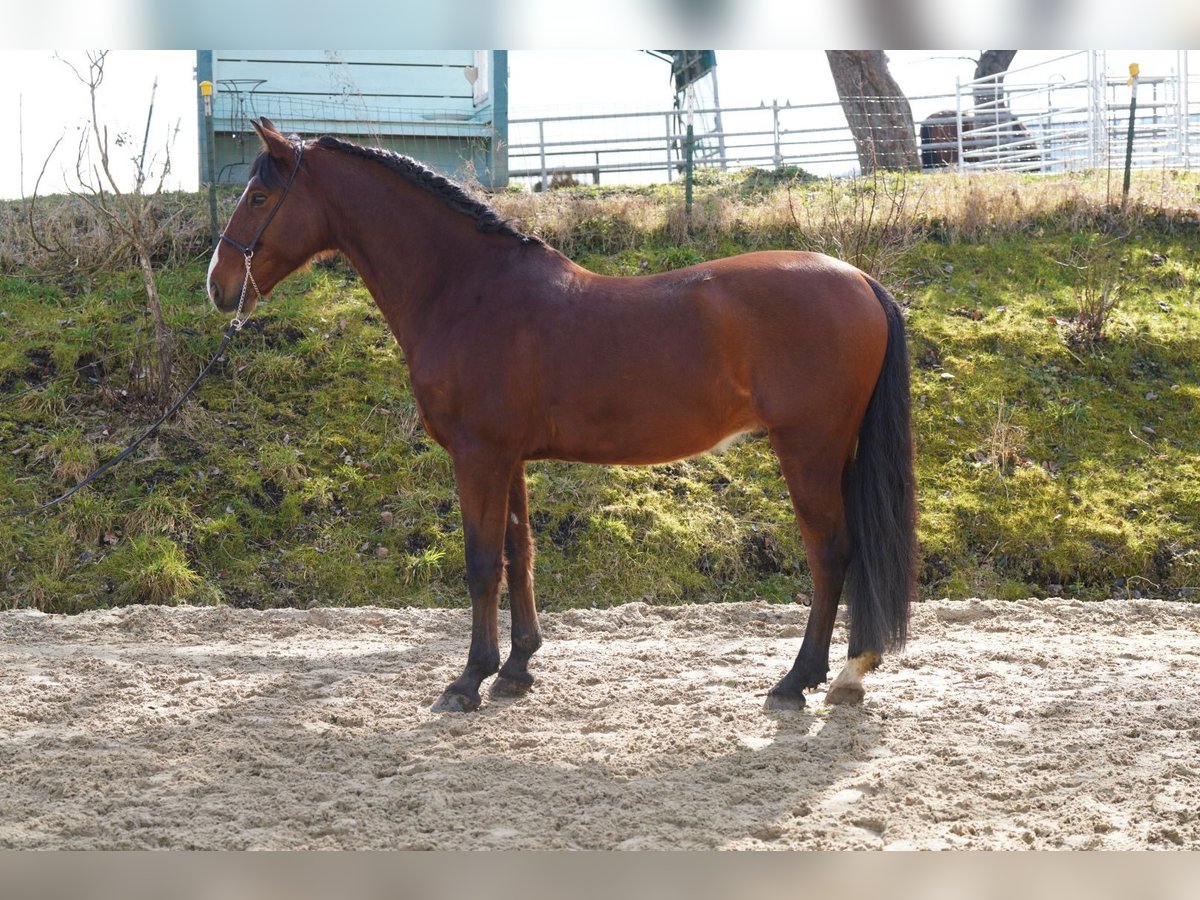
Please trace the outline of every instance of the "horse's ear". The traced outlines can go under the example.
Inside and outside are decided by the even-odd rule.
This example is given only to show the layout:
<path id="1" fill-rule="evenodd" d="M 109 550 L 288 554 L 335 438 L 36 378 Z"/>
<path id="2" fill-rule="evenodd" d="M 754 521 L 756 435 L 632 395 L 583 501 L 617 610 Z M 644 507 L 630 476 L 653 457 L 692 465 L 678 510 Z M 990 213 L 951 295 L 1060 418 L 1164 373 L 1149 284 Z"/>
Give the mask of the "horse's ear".
<path id="1" fill-rule="evenodd" d="M 279 132 L 271 121 L 264 116 L 259 120 L 251 119 L 251 123 L 263 144 L 264 149 L 273 157 L 279 159 L 291 159 L 295 151 L 291 142 Z"/>

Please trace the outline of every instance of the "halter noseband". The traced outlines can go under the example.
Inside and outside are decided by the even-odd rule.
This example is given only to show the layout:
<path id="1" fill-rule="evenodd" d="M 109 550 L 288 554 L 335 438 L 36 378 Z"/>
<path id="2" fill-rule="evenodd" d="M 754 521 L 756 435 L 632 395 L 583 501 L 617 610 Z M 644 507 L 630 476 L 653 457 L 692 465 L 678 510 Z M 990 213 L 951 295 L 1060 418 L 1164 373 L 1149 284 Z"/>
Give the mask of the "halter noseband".
<path id="1" fill-rule="evenodd" d="M 287 196 L 298 173 L 303 155 L 303 143 L 293 144 L 296 150 L 296 157 L 294 167 L 289 176 L 278 199 L 266 218 L 259 227 L 249 243 L 244 244 L 231 237 L 224 230 L 219 237 L 233 246 L 244 256 L 246 272 L 234 318 L 231 323 L 232 331 L 240 330 L 246 319 L 241 316 L 248 286 L 253 286 L 256 296 L 261 299 L 261 294 L 251 272 L 251 261 L 260 238 L 279 210 Z"/>

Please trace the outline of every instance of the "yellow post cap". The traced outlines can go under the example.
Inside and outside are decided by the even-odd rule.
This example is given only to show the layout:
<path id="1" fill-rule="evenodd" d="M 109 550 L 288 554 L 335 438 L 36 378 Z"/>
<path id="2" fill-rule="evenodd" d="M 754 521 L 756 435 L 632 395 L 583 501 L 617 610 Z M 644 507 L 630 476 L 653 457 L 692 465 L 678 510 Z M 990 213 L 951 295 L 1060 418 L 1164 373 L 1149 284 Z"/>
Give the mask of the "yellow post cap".
<path id="1" fill-rule="evenodd" d="M 1140 72 L 1140 67 L 1138 63 L 1134 62 L 1129 65 L 1130 83 L 1139 76 Z"/>
<path id="2" fill-rule="evenodd" d="M 212 96 L 213 92 L 213 82 L 206 80 L 200 82 L 199 86 L 201 95 L 207 97 Z"/>

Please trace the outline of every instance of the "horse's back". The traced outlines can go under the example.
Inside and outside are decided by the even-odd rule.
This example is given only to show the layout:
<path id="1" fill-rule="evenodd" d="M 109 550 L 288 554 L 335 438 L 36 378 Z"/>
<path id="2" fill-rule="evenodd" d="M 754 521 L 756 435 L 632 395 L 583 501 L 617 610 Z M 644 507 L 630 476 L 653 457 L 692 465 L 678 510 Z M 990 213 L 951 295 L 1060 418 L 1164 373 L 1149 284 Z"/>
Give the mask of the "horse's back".
<path id="1" fill-rule="evenodd" d="M 648 320 L 655 315 L 675 317 L 713 314 L 736 317 L 745 321 L 764 320 L 775 326 L 811 328 L 814 322 L 828 320 L 831 327 L 837 322 L 854 327 L 880 327 L 885 320 L 864 272 L 847 263 L 819 252 L 774 250 L 752 252 L 718 259 L 654 275 L 615 277 L 586 274 L 588 301 L 611 306 L 615 315 L 637 319 L 640 311 Z"/>
<path id="2" fill-rule="evenodd" d="M 863 274 L 845 263 L 811 252 L 765 251 L 717 260 L 658 275 L 611 279 L 580 270 L 564 295 L 549 298 L 536 318 L 541 335 L 530 380 L 538 385 L 545 422 L 536 454 L 595 461 L 644 462 L 693 455 L 715 445 L 732 433 L 806 421 L 860 418 L 880 368 L 887 339 L 886 316 Z"/>

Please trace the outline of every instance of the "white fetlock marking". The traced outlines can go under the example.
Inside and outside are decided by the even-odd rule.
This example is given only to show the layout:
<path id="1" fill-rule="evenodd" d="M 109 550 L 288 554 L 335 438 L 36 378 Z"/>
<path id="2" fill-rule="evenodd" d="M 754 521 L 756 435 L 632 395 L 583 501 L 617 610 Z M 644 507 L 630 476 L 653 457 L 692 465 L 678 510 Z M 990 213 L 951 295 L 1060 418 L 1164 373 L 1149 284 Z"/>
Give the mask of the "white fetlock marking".
<path id="1" fill-rule="evenodd" d="M 856 691 L 862 691 L 862 682 L 863 676 L 874 669 L 879 663 L 879 656 L 872 652 L 867 652 L 857 657 L 849 659 L 839 674 L 831 684 L 829 690 L 830 694 L 843 690 Z"/>

